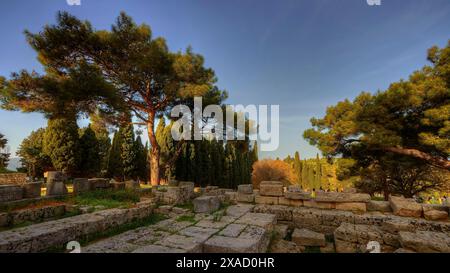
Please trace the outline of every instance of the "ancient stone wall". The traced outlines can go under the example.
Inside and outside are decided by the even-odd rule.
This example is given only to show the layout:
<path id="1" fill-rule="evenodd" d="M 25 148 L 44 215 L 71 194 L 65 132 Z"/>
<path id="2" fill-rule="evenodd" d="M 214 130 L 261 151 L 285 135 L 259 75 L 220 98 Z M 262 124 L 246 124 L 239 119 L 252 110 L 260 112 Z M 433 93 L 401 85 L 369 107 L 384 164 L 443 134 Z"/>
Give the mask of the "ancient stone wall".
<path id="1" fill-rule="evenodd" d="M 0 174 L 0 185 L 19 185 L 23 184 L 27 182 L 27 174 L 23 173 L 8 173 L 4 174 Z"/>
<path id="2" fill-rule="evenodd" d="M 55 206 L 46 206 L 39 208 L 27 209 L 10 212 L 0 213 L 0 227 L 4 227 L 16 225 L 26 222 L 39 222 L 43 221 L 47 219 L 58 217 L 64 215 L 66 211 L 66 205 L 57 205 Z"/>

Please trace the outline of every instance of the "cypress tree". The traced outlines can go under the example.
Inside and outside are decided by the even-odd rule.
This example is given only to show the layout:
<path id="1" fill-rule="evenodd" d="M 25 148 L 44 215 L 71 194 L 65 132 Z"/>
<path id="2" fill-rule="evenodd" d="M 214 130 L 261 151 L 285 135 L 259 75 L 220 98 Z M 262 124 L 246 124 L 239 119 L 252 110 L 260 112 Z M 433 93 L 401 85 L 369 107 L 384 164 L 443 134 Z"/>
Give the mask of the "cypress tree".
<path id="1" fill-rule="evenodd" d="M 114 135 L 111 148 L 110 149 L 108 160 L 108 176 L 111 177 L 115 178 L 121 181 L 122 181 L 123 177 L 123 167 L 121 157 L 122 135 L 121 127 Z"/>
<path id="2" fill-rule="evenodd" d="M 80 160 L 79 147 L 79 140 L 78 127 L 75 116 L 72 118 L 57 118 L 49 119 L 47 128 L 44 135 L 44 151 L 50 158 L 55 169 L 63 172 L 69 175 L 75 174 L 78 170 Z"/>
<path id="3" fill-rule="evenodd" d="M 148 171 L 147 168 L 147 153 L 146 149 L 142 143 L 141 137 L 142 136 L 138 135 L 135 142 L 135 150 L 137 154 L 136 167 L 137 167 L 136 174 L 137 178 L 141 181 L 143 181 L 147 182 Z"/>
<path id="4" fill-rule="evenodd" d="M 97 175 L 100 170 L 101 160 L 99 150 L 99 143 L 96 137 L 94 132 L 89 125 L 83 132 L 80 141 L 81 160 L 80 161 L 80 172 L 85 175 L 91 177 Z"/>
<path id="5" fill-rule="evenodd" d="M 135 140 L 133 124 L 130 122 L 123 127 L 122 134 L 121 157 L 123 169 L 123 173 L 124 179 L 136 179 L 137 175 L 137 164 L 138 154 L 135 148 Z"/>

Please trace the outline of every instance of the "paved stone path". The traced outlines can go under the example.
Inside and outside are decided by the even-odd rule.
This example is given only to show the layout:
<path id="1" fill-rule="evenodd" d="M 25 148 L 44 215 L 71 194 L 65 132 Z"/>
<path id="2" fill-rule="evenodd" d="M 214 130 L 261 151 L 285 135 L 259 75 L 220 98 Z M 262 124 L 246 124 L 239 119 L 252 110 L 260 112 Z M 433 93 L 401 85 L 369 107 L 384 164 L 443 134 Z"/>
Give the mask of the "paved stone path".
<path id="1" fill-rule="evenodd" d="M 196 214 L 189 217 L 179 217 L 184 214 L 181 210 L 181 214 L 173 213 L 171 218 L 161 221 L 154 225 L 139 228 L 99 241 L 90 244 L 82 248 L 82 252 L 87 253 L 176 253 L 213 253 L 220 252 L 263 253 L 267 251 L 276 222 L 276 215 L 272 214 L 258 213 L 251 212 L 254 206 L 246 204 L 238 204 L 212 214 Z"/>

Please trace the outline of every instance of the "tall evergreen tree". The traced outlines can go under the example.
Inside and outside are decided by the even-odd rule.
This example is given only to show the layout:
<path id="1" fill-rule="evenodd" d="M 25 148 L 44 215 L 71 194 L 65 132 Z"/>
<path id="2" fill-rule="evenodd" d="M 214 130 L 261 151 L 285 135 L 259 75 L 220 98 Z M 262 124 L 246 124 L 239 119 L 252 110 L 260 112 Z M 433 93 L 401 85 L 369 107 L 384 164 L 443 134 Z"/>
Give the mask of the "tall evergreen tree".
<path id="1" fill-rule="evenodd" d="M 148 155 L 147 153 L 147 149 L 142 143 L 141 137 L 142 136 L 138 135 L 135 142 L 135 148 L 137 155 L 137 163 L 136 161 L 137 170 L 136 174 L 138 179 L 141 181 L 145 181 L 146 182 L 148 181 L 147 160 Z"/>
<path id="2" fill-rule="evenodd" d="M 97 176 L 100 170 L 101 164 L 101 160 L 99 150 L 100 152 L 100 146 L 95 134 L 90 125 L 83 131 L 80 141 L 80 157 L 79 172 L 87 176 Z"/>
<path id="3" fill-rule="evenodd" d="M 41 128 L 37 130 L 32 132 L 28 137 L 23 140 L 18 149 L 17 154 L 20 158 L 21 163 L 23 168 L 26 168 L 28 175 L 33 178 L 38 177 L 43 177 L 44 172 L 52 168 L 51 160 L 48 155 L 44 153 L 43 148 L 43 140 L 45 132 L 45 128 Z"/>
<path id="4" fill-rule="evenodd" d="M 64 118 L 56 118 L 48 120 L 48 125 L 44 135 L 44 151 L 50 158 L 55 169 L 63 172 L 69 175 L 74 175 L 79 169 L 80 155 L 78 126 L 75 118 L 70 119 Z"/>
<path id="5" fill-rule="evenodd" d="M 99 148 L 100 165 L 100 169 L 103 174 L 106 172 L 108 163 L 109 151 L 111 147 L 111 140 L 109 136 L 109 130 L 107 122 L 105 118 L 98 111 L 95 113 L 90 115 L 91 128 L 94 132 L 98 142 Z"/>
<path id="6" fill-rule="evenodd" d="M 126 123 L 123 128 L 121 138 L 122 136 L 121 155 L 122 165 L 123 169 L 123 173 L 124 179 L 136 179 L 137 175 L 137 171 L 138 169 L 137 164 L 138 154 L 135 147 L 135 140 L 134 129 L 133 125 L 130 119 L 130 122 Z"/>
<path id="7" fill-rule="evenodd" d="M 301 184 L 301 164 L 300 155 L 298 151 L 296 151 L 295 154 L 293 162 L 294 173 L 296 176 L 297 181 L 295 181 L 299 184 Z"/>
<path id="8" fill-rule="evenodd" d="M 108 176 L 117 179 L 121 181 L 123 180 L 123 166 L 121 157 L 122 137 L 122 129 L 120 128 L 114 135 L 111 148 L 110 149 L 108 159 Z"/>

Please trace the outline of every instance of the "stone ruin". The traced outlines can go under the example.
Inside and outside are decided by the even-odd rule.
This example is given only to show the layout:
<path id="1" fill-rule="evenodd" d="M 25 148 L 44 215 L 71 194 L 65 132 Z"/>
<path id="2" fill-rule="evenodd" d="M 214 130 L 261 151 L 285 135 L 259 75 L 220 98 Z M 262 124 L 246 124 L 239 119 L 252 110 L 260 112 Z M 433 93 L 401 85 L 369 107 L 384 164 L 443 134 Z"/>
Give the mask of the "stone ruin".
<path id="1" fill-rule="evenodd" d="M 296 186 L 283 187 L 282 182 L 272 181 L 262 182 L 259 189 L 253 189 L 253 185 L 239 185 L 237 191 L 211 186 L 204 188 L 195 188 L 192 182 L 170 181 L 168 186 L 153 188 L 150 199 L 134 209 L 112 209 L 39 224 L 13 231 L 0 232 L 0 252 L 39 252 L 62 244 L 105 229 L 105 226 L 111 227 L 156 213 L 164 215 L 167 219 L 151 225 L 135 229 L 91 243 L 83 247 L 83 252 L 140 253 L 297 253 L 319 251 L 323 253 L 363 253 L 371 251 L 407 253 L 414 252 L 439 252 L 450 253 L 450 237 L 449 206 L 419 204 L 410 199 L 392 196 L 389 201 L 372 201 L 369 195 L 352 191 L 338 192 L 318 192 L 314 198 Z M 106 182 L 99 180 L 78 180 L 78 188 L 80 192 L 107 186 Z M 111 181 L 108 187 L 117 188 L 134 188 L 137 184 L 132 182 L 119 183 Z M 77 232 L 66 234 L 61 230 L 73 230 Z M 192 210 L 183 205 L 193 204 Z"/>

